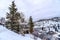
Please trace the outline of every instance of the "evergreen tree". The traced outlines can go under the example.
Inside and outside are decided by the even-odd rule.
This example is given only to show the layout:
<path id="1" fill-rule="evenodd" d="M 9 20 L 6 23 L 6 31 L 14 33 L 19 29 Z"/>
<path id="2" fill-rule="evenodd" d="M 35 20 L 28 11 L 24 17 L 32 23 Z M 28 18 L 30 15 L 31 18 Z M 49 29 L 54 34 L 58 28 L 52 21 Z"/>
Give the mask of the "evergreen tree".
<path id="1" fill-rule="evenodd" d="M 14 1 L 13 1 L 9 8 L 9 13 L 7 13 L 7 15 L 6 19 L 8 19 L 6 22 L 6 27 L 12 30 L 13 31 L 18 33 L 19 31 L 19 21 L 21 17 L 19 12 L 17 12 L 17 9 L 15 4 Z"/>
<path id="2" fill-rule="evenodd" d="M 58 24 L 57 23 L 58 29 L 60 29 L 60 25 Z"/>
<path id="3" fill-rule="evenodd" d="M 34 25 L 31 15 L 29 19 L 29 20 L 30 32 L 31 34 L 33 31 L 33 29 Z"/>

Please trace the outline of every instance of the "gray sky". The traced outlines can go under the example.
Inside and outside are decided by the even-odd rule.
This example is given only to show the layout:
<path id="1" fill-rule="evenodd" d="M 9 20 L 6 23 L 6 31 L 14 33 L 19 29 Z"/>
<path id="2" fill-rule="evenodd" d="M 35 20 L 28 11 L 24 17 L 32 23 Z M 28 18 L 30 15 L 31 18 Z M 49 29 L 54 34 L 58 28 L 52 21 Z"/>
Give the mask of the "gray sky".
<path id="1" fill-rule="evenodd" d="M 26 19 L 30 17 L 28 16 L 32 16 L 34 21 L 35 20 L 36 20 L 44 18 L 48 18 L 58 16 L 60 16 L 60 0 L 15 0 L 16 7 L 19 9 L 17 10 L 23 12 L 24 16 L 25 14 Z M 0 17 L 5 17 L 6 16 L 6 12 L 8 12 L 8 8 L 12 1 L 13 0 L 0 0 Z"/>

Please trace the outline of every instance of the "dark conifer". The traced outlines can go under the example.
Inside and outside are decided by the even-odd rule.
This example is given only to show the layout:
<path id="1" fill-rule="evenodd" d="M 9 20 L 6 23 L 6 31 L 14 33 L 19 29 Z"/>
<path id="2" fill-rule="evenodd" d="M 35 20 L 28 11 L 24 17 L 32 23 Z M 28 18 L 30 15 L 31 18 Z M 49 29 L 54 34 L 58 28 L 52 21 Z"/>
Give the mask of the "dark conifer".
<path id="1" fill-rule="evenodd" d="M 13 31 L 18 33 L 19 31 L 19 24 L 20 26 L 19 21 L 21 17 L 19 12 L 17 12 L 17 9 L 15 4 L 14 1 L 13 1 L 9 8 L 9 13 L 7 13 L 7 15 L 6 19 L 7 19 L 6 23 L 6 27 L 12 30 L 13 30 Z"/>
<path id="2" fill-rule="evenodd" d="M 33 33 L 33 29 L 34 25 L 31 15 L 29 19 L 29 20 L 30 32 L 31 33 Z"/>

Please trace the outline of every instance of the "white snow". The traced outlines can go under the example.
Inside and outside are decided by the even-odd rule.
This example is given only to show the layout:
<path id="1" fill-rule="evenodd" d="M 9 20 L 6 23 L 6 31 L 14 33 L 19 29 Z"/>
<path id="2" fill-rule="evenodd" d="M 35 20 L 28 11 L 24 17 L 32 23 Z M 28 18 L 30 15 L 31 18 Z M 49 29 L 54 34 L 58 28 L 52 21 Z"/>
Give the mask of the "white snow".
<path id="1" fill-rule="evenodd" d="M 23 36 L 20 34 L 15 33 L 9 30 L 1 25 L 0 26 L 0 40 L 35 40 L 31 37 L 33 37 L 33 35 L 26 34 L 28 35 Z M 37 39 L 40 40 L 42 39 Z"/>
<path id="2" fill-rule="evenodd" d="M 50 21 L 46 21 L 36 22 L 34 28 L 41 28 L 42 27 L 53 28 L 53 26 L 56 26 L 56 28 L 59 23 L 60 25 L 60 22 L 51 21 L 50 19 Z M 54 31 L 54 30 L 53 29 L 53 31 Z"/>

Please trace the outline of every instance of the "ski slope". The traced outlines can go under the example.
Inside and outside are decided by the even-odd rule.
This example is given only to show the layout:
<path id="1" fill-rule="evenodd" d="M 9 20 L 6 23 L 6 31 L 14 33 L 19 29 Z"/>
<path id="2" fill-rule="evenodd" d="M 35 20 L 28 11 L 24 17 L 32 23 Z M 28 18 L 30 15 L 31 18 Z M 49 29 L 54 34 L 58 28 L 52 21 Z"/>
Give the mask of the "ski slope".
<path id="1" fill-rule="evenodd" d="M 32 36 L 28 34 L 24 36 L 23 36 L 20 34 L 15 33 L 5 28 L 4 26 L 0 25 L 0 40 L 35 40 L 29 36 Z M 42 39 L 37 39 L 40 40 Z"/>

